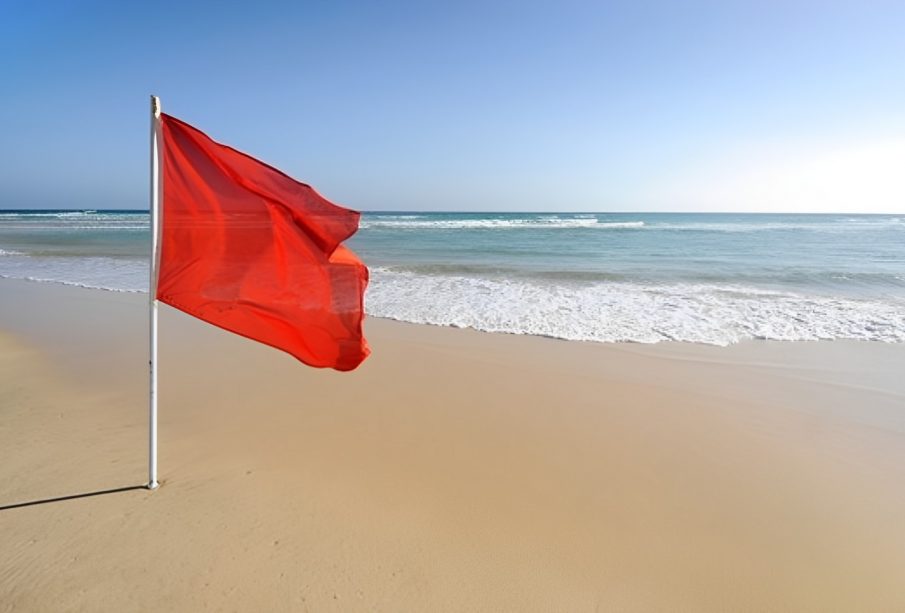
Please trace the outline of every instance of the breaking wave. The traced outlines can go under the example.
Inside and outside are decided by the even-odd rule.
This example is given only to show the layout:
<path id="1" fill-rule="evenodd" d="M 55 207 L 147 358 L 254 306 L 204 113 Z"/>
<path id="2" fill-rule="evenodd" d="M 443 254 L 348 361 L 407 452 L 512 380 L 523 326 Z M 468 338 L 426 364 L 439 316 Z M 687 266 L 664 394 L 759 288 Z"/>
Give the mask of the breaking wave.
<path id="1" fill-rule="evenodd" d="M 642 284 L 631 282 L 616 282 L 560 284 L 460 276 L 429 276 L 375 267 L 365 302 L 369 315 L 416 323 L 469 328 L 482 331 L 546 336 L 568 340 L 653 343 L 664 341 L 680 341 L 726 345 L 749 339 L 794 340 L 849 339 L 905 342 L 905 300 L 862 300 L 774 291 L 732 284 Z"/>
<path id="2" fill-rule="evenodd" d="M 645 227 L 645 222 L 641 221 L 614 222 L 600 221 L 594 217 L 581 216 L 572 218 L 546 217 L 506 219 L 419 219 L 414 216 L 399 216 L 391 219 L 387 218 L 363 218 L 360 224 L 361 229 L 376 228 L 409 229 L 427 230 L 434 229 L 526 229 L 535 228 L 542 229 L 565 228 L 622 229 L 637 229 Z"/>

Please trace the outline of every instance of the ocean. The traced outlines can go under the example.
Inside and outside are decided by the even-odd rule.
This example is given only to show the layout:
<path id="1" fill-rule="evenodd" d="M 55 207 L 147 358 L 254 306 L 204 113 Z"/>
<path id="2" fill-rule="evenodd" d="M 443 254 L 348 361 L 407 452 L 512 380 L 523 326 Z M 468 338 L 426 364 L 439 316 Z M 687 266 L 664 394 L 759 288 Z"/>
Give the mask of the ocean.
<path id="1" fill-rule="evenodd" d="M 472 328 L 481 331 L 548 336 L 562 339 L 605 342 L 640 342 L 679 341 L 726 345 L 746 339 L 802 340 L 847 339 L 905 342 L 905 215 L 651 214 L 647 213 L 364 213 L 359 231 L 348 244 L 372 270 L 365 306 L 369 315 L 419 323 Z M 139 211 L 0 211 L 0 276 L 120 291 L 148 291 L 148 213 Z"/>

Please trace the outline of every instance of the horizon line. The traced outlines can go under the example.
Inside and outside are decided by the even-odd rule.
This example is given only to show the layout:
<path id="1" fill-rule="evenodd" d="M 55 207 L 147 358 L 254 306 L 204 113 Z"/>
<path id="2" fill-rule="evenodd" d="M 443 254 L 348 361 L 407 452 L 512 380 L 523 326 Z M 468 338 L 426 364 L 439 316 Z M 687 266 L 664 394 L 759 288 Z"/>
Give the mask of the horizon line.
<path id="1" fill-rule="evenodd" d="M 650 214 L 731 215 L 735 214 L 742 215 L 905 215 L 905 210 L 898 212 L 811 211 L 807 212 L 793 211 L 752 211 L 748 210 L 738 211 L 721 210 L 717 211 L 661 210 L 639 210 L 635 211 L 619 210 L 582 210 L 560 211 L 538 210 L 427 210 L 405 209 L 352 209 L 362 213 L 428 214 L 488 214 L 492 215 L 515 214 L 571 215 L 576 214 L 608 214 L 629 215 L 633 214 L 644 215 Z M 0 207 L 0 212 L 14 213 L 19 212 L 52 212 L 56 211 L 67 212 L 150 212 L 147 208 L 22 208 L 16 209 Z"/>

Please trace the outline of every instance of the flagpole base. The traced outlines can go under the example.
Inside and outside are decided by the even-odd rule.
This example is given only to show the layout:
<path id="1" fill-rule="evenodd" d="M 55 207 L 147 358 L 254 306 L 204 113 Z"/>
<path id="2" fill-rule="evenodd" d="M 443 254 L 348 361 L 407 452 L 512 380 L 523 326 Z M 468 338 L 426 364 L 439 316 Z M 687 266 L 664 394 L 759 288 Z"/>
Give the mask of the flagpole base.
<path id="1" fill-rule="evenodd" d="M 154 490 L 158 489 L 160 485 L 158 481 L 152 481 L 147 484 L 146 487 L 149 490 Z"/>

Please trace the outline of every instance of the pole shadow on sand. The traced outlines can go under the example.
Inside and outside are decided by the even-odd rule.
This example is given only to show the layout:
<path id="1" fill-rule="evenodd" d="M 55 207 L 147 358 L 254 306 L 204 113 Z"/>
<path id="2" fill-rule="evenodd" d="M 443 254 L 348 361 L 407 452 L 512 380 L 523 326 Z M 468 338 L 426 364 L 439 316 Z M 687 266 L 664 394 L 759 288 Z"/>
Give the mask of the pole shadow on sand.
<path id="1" fill-rule="evenodd" d="M 135 485 L 91 492 L 70 495 L 18 503 L 6 505 L 0 505 L 0 511 L 50 503 L 82 498 L 111 494 L 135 490 L 147 490 L 147 485 Z"/>

